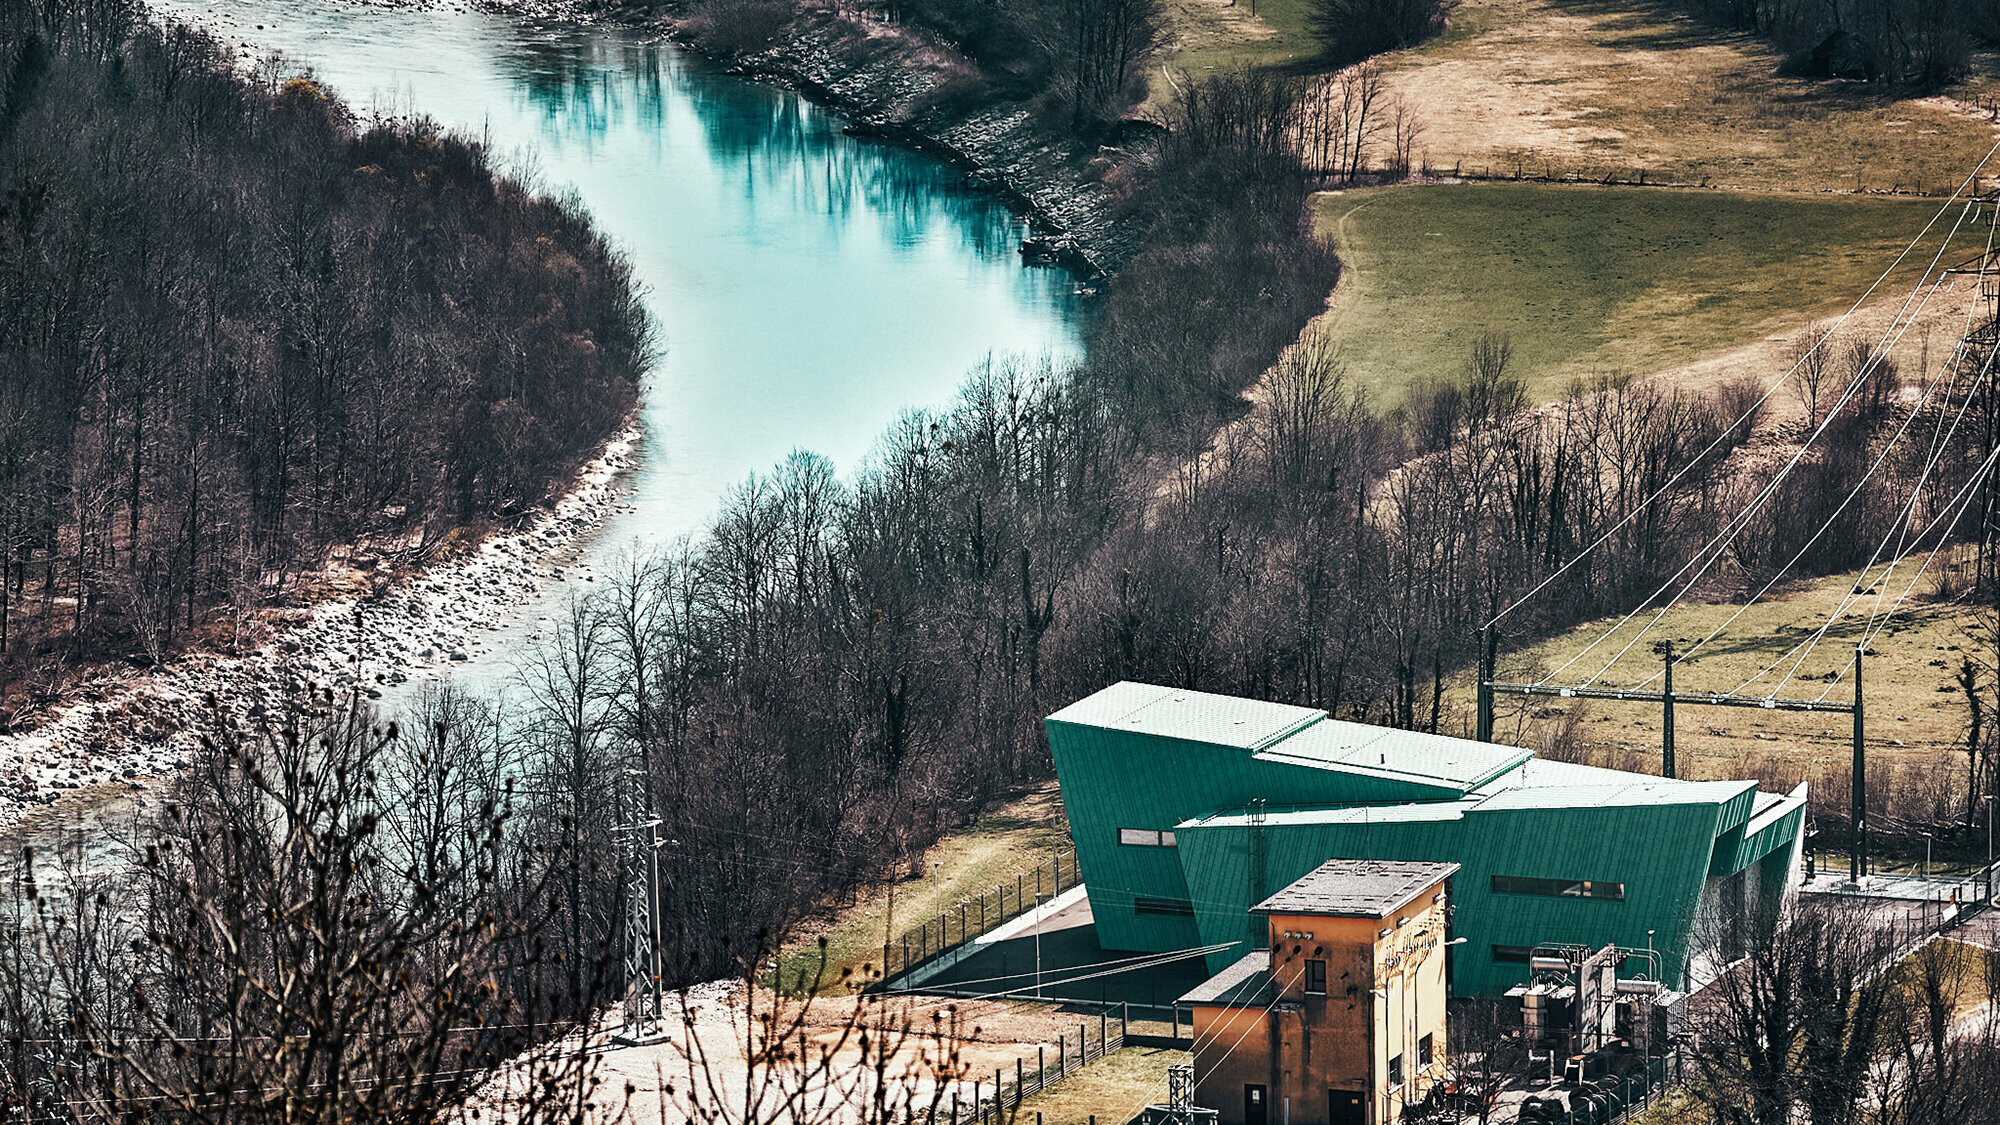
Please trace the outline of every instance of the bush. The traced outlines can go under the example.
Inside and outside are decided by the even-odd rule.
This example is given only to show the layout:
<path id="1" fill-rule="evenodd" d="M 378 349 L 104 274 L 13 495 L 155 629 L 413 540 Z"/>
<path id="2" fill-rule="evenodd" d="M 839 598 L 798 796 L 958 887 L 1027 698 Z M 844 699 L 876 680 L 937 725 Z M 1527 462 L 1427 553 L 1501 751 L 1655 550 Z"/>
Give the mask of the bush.
<path id="1" fill-rule="evenodd" d="M 1457 0 L 1315 0 L 1311 16 L 1311 28 L 1331 61 L 1343 66 L 1374 55 L 1419 43 L 1444 31 Z"/>

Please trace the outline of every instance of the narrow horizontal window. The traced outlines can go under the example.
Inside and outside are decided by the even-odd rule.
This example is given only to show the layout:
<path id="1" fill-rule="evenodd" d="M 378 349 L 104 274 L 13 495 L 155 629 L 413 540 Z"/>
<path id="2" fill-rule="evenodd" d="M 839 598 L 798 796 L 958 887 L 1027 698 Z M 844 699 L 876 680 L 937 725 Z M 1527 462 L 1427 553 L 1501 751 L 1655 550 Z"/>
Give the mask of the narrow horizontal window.
<path id="1" fill-rule="evenodd" d="M 1181 917 L 1193 917 L 1194 912 L 1190 901 L 1183 899 L 1164 898 L 1139 895 L 1135 895 L 1133 901 L 1133 913 L 1139 915 L 1155 915 Z"/>
<path id="2" fill-rule="evenodd" d="M 1152 847 L 1176 847 L 1175 832 L 1168 830 L 1122 828 L 1118 830 L 1120 845 Z"/>
<path id="3" fill-rule="evenodd" d="M 1598 880 L 1579 880 L 1497 875 L 1490 877 L 1493 893 L 1614 900 L 1622 900 L 1626 897 L 1624 883 Z"/>
<path id="4" fill-rule="evenodd" d="M 1494 944 L 1491 948 L 1491 958 L 1496 963 L 1519 964 L 1529 964 L 1533 952 L 1530 947 Z"/>

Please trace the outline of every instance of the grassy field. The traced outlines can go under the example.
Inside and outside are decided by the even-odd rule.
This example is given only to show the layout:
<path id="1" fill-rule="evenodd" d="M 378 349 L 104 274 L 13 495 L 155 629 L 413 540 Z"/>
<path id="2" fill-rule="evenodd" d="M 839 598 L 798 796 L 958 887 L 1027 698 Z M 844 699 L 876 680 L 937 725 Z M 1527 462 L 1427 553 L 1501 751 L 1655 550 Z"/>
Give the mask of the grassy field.
<path id="1" fill-rule="evenodd" d="M 941 840 L 924 855 L 919 868 L 928 876 L 872 889 L 793 941 L 779 961 L 780 979 L 789 991 L 801 979 L 811 982 L 817 973 L 822 992 L 840 992 L 863 981 L 864 965 L 879 970 L 884 942 L 920 924 L 940 907 L 948 909 L 1048 860 L 1052 842 L 1065 849 L 1070 847 L 1056 787 L 1051 785 L 982 814 L 973 825 Z M 818 941 L 827 940 L 823 973 Z M 852 979 L 843 981 L 843 971 L 852 972 Z"/>
<path id="2" fill-rule="evenodd" d="M 1167 1067 L 1189 1059 L 1188 1052 L 1158 1048 L 1126 1047 L 1085 1067 L 1045 1091 L 1025 1100 L 1013 1120 L 1020 1123 L 1039 1119 L 1044 1125 L 1084 1125 L 1094 1117 L 1100 1125 L 1122 1125 L 1147 1104 L 1165 1101 L 1167 1094 Z"/>
<path id="3" fill-rule="evenodd" d="M 1970 608 L 1925 597 L 1930 587 L 1927 576 L 1889 625 L 1874 639 L 1866 670 L 1867 727 L 1872 761 L 1938 776 L 1963 791 L 1965 707 L 1954 680 L 1961 660 L 1982 637 Z M 1776 774 L 1787 782 L 1846 777 L 1851 732 L 1848 715 L 1678 706 L 1675 742 L 1683 776 L 1714 779 Z M 1748 609 L 1728 630 L 1676 668 L 1676 693 L 1735 690 L 1823 624 L 1854 586 L 1855 574 L 1796 585 Z M 1502 696 L 1495 728 L 1500 740 L 1542 748 L 1574 744 L 1597 764 L 1657 773 L 1661 718 L 1657 705 L 1558 699 L 1523 700 Z M 1873 593 L 1860 597 L 1777 693 L 1788 698 L 1851 698 L 1851 679 L 1829 680 L 1845 670 L 1876 601 Z M 1678 606 L 1599 679 L 1607 686 L 1635 686 L 1660 670 L 1650 642 L 1668 637 L 1685 650 L 1737 611 L 1736 603 L 1697 603 Z M 1503 681 L 1539 681 L 1605 634 L 1612 621 L 1596 621 L 1501 659 L 1498 675 Z M 1578 684 L 1598 673 L 1651 616 L 1645 615 L 1618 630 L 1553 680 Z M 1452 702 L 1468 716 L 1473 710 L 1473 682 L 1469 675 L 1451 691 Z M 1914 567 L 1903 567 L 1889 584 L 1884 609 L 1906 585 Z M 1744 691 L 1768 695 L 1783 673 L 1764 676 Z"/>
<path id="4" fill-rule="evenodd" d="M 1316 222 L 1323 235 L 1334 238 L 1350 271 L 1323 326 L 1341 345 L 1350 369 L 1382 407 L 1394 406 L 1414 378 L 1458 371 L 1473 340 L 1486 331 L 1510 335 L 1518 367 L 1540 399 L 1556 398 L 1573 378 L 1616 371 L 1650 375 L 1845 310 L 1938 210 L 1935 202 L 1879 197 L 1823 197 L 1707 191 L 1505 183 L 1382 187 L 1325 193 L 1316 199 Z"/>

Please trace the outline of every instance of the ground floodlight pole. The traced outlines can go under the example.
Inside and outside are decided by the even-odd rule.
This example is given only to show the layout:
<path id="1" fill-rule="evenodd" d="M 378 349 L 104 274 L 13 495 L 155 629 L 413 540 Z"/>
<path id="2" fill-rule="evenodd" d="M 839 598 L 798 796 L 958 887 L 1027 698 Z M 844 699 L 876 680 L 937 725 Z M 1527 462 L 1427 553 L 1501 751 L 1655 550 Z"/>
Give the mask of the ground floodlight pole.
<path id="1" fill-rule="evenodd" d="M 1867 873 L 1865 755 L 1863 696 L 1863 641 L 1855 647 L 1852 717 L 1851 828 L 1850 878 L 1858 884 Z"/>
<path id="2" fill-rule="evenodd" d="M 1671 779 L 1677 777 L 1676 759 L 1673 679 L 1674 653 L 1672 640 L 1664 640 L 1654 645 L 1654 650 L 1662 656 L 1664 664 L 1662 735 L 1662 777 Z"/>
<path id="3" fill-rule="evenodd" d="M 1994 825 L 1995 795 L 1989 794 L 1982 798 L 1986 806 L 1987 834 L 1987 844 L 1986 865 L 1984 871 L 1984 903 L 1990 906 L 1994 896 L 1993 889 L 1994 845 Z"/>
<path id="4" fill-rule="evenodd" d="M 1492 685 L 1495 673 L 1496 653 L 1494 631 L 1490 624 L 1482 629 L 1480 666 L 1477 689 L 1476 736 L 1478 741 L 1491 742 L 1493 736 L 1494 714 L 1494 695 Z"/>
<path id="5" fill-rule="evenodd" d="M 1035 954 L 1035 998 L 1042 999 L 1042 946 L 1041 937 L 1044 919 L 1041 915 L 1042 895 L 1038 892 L 1036 896 L 1035 908 L 1029 917 L 1034 926 Z"/>

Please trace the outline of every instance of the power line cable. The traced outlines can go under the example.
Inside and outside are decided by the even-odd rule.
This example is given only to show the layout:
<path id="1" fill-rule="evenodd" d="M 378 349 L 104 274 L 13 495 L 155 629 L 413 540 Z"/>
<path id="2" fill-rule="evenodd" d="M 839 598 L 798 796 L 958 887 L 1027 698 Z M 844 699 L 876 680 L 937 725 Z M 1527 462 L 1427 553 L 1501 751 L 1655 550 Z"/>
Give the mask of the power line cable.
<path id="1" fill-rule="evenodd" d="M 1964 369 L 1959 360 L 1967 349 L 1963 336 L 1949 357 L 1931 378 L 1915 406 L 1907 414 L 1894 435 L 1836 509 L 1786 563 L 1775 572 L 1753 596 L 1677 658 L 1684 661 L 1722 634 L 1774 587 L 1836 523 L 1848 506 L 1864 492 L 1866 486 L 1919 416 L 1948 370 L 1953 378 L 1943 397 L 1947 403 L 1956 391 Z M 1872 568 L 1900 527 L 1906 532 L 1908 514 L 1913 510 L 1931 471 L 1935 468 L 1950 437 L 1966 413 L 1973 399 L 1966 397 L 1948 430 L 1941 415 L 1934 430 L 1931 451 L 1900 515 L 1863 569 Z M 1661 678 L 1665 673 L 1656 671 L 1638 685 L 1641 690 Z M 1990 369 L 1993 357 L 1990 353 L 1985 366 Z M 1968 324 L 1974 314 L 1968 310 Z"/>
<path id="2" fill-rule="evenodd" d="M 1550 585 L 1609 540 L 1655 501 L 1676 486 L 1687 473 L 1700 464 L 1737 428 L 1749 421 L 1796 372 L 1803 361 L 1803 357 L 1776 380 L 1736 421 L 1643 501 L 1579 552 L 1487 621 L 1484 627 L 1491 628 Z M 1813 347 L 1822 346 L 1858 311 L 1902 264 L 1964 193 L 1966 188 L 1976 183 L 1986 165 L 2000 149 L 1997 142 L 1978 162 L 1940 209 L 1891 264 L 1833 324 Z"/>
<path id="3" fill-rule="evenodd" d="M 1895 327 L 1900 324 L 1905 334 L 1915 319 L 1909 308 L 1921 292 L 1923 299 L 1917 306 L 1919 312 L 1945 283 L 1942 273 L 1926 294 L 1923 284 L 1914 289 L 1865 363 L 1859 365 L 1853 377 L 1824 418 L 1777 474 L 1764 484 L 1752 501 L 1736 514 L 1657 589 L 1594 640 L 1536 683 L 1545 685 L 1610 638 L 1695 568 L 1695 572 L 1683 586 L 1597 674 L 1584 680 L 1583 686 L 1589 686 L 1597 681 L 1665 616 L 1700 580 L 1773 495 L 1872 374 L 1876 364 L 1886 357 L 1890 336 L 1901 338 Z M 1951 244 L 1947 236 L 1923 276 L 1927 279 Z M 1967 216 L 1962 214 L 1952 234 Z M 1906 313 L 1912 319 L 1905 324 Z"/>

